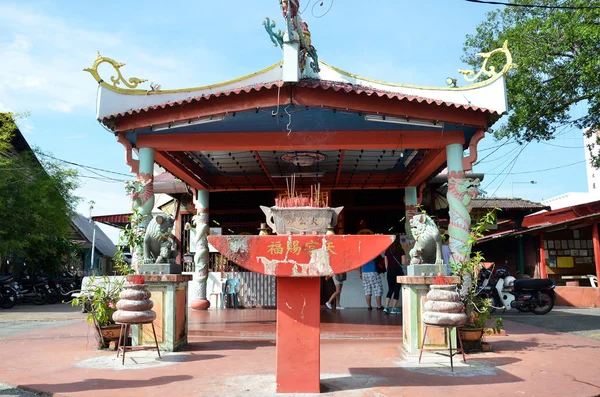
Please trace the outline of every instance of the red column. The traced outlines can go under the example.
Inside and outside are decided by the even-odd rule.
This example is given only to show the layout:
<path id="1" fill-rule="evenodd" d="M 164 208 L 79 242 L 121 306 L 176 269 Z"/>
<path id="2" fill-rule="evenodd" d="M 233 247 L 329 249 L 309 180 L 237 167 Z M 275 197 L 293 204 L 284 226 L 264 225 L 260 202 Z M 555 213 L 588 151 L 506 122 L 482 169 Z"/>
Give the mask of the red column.
<path id="1" fill-rule="evenodd" d="M 277 392 L 284 393 L 320 393 L 320 279 L 316 277 L 277 277 L 277 325 L 276 348 L 276 376 Z"/>
<path id="2" fill-rule="evenodd" d="M 592 233 L 594 252 L 594 257 L 596 272 L 596 276 L 600 278 L 600 238 L 598 228 L 598 223 L 593 223 L 592 226 Z"/>
<path id="3" fill-rule="evenodd" d="M 544 243 L 544 234 L 545 233 L 541 232 L 539 238 L 539 243 L 540 261 L 539 268 L 540 278 L 544 279 L 547 278 L 546 264 L 546 260 L 543 241 Z"/>

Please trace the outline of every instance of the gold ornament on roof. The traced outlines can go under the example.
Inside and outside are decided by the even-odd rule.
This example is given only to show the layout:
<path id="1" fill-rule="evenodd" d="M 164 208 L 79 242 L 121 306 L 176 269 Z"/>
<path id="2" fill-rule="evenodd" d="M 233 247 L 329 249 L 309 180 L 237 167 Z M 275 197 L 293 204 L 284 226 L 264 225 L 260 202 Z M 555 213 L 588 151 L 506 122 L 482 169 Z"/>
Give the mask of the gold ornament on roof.
<path id="1" fill-rule="evenodd" d="M 122 89 L 119 84 L 123 84 L 130 89 L 135 89 L 138 85 L 147 81 L 146 79 L 141 79 L 134 77 L 127 79 L 124 78 L 120 70 L 126 64 L 117 62 L 110 58 L 102 56 L 98 50 L 98 55 L 92 66 L 93 67 L 82 69 L 88 72 L 95 78 L 97 82 L 109 88 Z M 103 63 L 107 63 L 114 67 L 117 74 L 110 77 L 111 85 L 106 82 L 100 75 L 98 72 L 98 66 Z"/>
<path id="2" fill-rule="evenodd" d="M 484 59 L 483 63 L 479 71 L 476 73 L 472 70 L 458 70 L 459 73 L 464 75 L 465 80 L 469 82 L 477 81 L 482 74 L 488 78 L 498 77 L 508 72 L 509 70 L 517 67 L 517 65 L 512 63 L 512 56 L 508 48 L 508 40 L 505 40 L 502 47 L 489 52 L 476 54 Z M 501 70 L 497 73 L 495 66 L 486 66 L 491 57 L 499 53 L 503 53 L 506 58 L 506 62 Z"/>

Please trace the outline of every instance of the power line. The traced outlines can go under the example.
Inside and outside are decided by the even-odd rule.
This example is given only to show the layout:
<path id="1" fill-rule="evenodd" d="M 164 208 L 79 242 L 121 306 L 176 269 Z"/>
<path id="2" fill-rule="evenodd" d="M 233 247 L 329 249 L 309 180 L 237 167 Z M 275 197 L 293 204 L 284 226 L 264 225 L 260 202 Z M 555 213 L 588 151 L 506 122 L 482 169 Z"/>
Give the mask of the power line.
<path id="1" fill-rule="evenodd" d="M 525 4 L 511 3 L 496 1 L 474 0 L 466 0 L 464 1 L 475 3 L 494 5 L 501 5 L 514 7 L 531 8 L 557 9 L 579 10 L 580 9 L 600 9 L 600 6 L 561 6 L 563 5 L 558 6 L 538 4 Z"/>
<path id="2" fill-rule="evenodd" d="M 586 161 L 587 160 L 582 160 L 576 162 L 559 166 L 555 167 L 537 170 L 535 170 L 519 172 L 512 173 L 513 175 L 520 174 L 528 174 L 547 171 L 559 169 L 564 168 L 578 164 L 585 163 Z M 487 175 L 500 175 L 502 174 L 497 174 L 491 173 Z"/>
<path id="3" fill-rule="evenodd" d="M 489 148 L 478 149 L 478 153 L 484 152 L 490 150 L 501 147 L 509 143 L 507 142 L 505 142 L 499 145 L 488 147 Z M 510 144 L 514 144 L 517 143 L 516 141 L 514 142 L 510 142 Z"/>
<path id="4" fill-rule="evenodd" d="M 72 162 L 49 155 L 40 152 L 36 154 L 46 157 L 68 164 L 86 169 L 90 170 L 94 170 L 123 176 L 131 177 L 131 174 L 128 174 L 112 171 L 99 168 Z"/>
<path id="5" fill-rule="evenodd" d="M 540 141 L 540 143 L 551 146 L 560 148 L 575 149 L 584 149 L 584 146 L 568 146 L 552 144 L 547 142 Z"/>

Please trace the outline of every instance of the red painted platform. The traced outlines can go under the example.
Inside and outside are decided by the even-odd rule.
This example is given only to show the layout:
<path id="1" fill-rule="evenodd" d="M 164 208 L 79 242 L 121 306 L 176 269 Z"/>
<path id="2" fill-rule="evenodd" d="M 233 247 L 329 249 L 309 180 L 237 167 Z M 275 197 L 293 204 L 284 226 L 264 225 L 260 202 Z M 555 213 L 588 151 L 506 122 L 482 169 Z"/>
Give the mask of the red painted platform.
<path id="1" fill-rule="evenodd" d="M 370 261 L 391 245 L 396 236 L 380 235 L 283 235 L 252 236 L 240 235 L 238 236 L 209 236 L 208 241 L 225 257 L 248 270 L 277 277 L 276 367 L 276 391 L 283 393 L 318 393 L 320 389 L 320 277 L 351 271 Z"/>
<path id="2" fill-rule="evenodd" d="M 394 235 L 278 235 L 258 236 L 236 235 L 234 236 L 208 236 L 209 243 L 230 260 L 246 269 L 263 274 L 288 277 L 311 277 L 328 276 L 353 270 L 363 265 L 378 255 L 391 245 L 394 239 Z"/>

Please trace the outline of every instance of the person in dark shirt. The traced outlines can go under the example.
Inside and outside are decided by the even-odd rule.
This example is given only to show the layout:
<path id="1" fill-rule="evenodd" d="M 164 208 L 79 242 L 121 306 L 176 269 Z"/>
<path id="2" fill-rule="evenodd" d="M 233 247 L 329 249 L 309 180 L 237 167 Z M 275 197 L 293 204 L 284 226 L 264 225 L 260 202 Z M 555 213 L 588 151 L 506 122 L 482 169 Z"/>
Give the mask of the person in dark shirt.
<path id="1" fill-rule="evenodd" d="M 386 298 L 385 306 L 383 310 L 387 313 L 396 314 L 400 313 L 400 309 L 397 308 L 400 292 L 400 285 L 397 281 L 397 277 L 403 274 L 402 265 L 406 265 L 406 256 L 401 246 L 398 238 L 397 237 L 393 244 L 384 253 L 384 260 L 386 268 L 386 272 L 388 285 L 388 291 Z M 392 305 L 390 308 L 390 302 L 391 301 Z"/>

